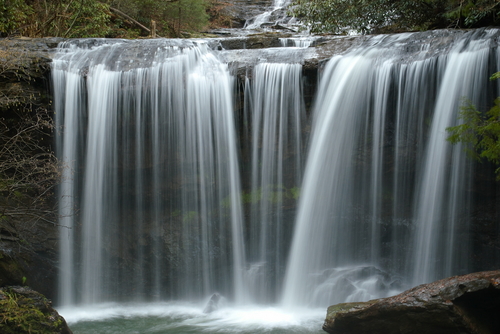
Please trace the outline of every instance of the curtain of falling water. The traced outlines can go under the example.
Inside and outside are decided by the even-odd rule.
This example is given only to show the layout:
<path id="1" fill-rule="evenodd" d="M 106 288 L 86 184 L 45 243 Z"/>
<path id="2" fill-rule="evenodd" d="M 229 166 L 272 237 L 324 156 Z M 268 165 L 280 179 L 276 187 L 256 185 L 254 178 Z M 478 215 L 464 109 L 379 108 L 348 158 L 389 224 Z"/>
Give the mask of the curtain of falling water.
<path id="1" fill-rule="evenodd" d="M 461 96 L 483 105 L 497 95 L 487 88 L 488 76 L 498 69 L 497 29 L 447 33 L 443 38 L 414 41 L 418 34 L 368 37 L 360 48 L 332 58 L 324 69 L 313 111 L 314 121 L 304 177 L 301 184 L 301 149 L 304 131 L 300 65 L 259 63 L 245 87 L 246 136 L 251 139 L 249 188 L 241 195 L 236 139 L 231 96 L 233 84 L 226 65 L 219 62 L 204 44 L 185 41 L 81 41 L 63 46 L 54 61 L 53 73 L 57 124 L 62 135 L 57 139 L 58 154 L 62 161 L 63 180 L 60 187 L 61 241 L 60 295 L 62 304 L 167 298 L 198 299 L 217 291 L 240 302 L 276 302 L 283 281 L 283 302 L 289 305 L 322 305 L 381 297 L 415 284 L 467 271 L 470 167 L 460 149 L 445 142 L 445 128 L 455 122 Z M 241 203 L 249 206 L 249 221 L 243 227 Z M 299 198 L 298 214 L 294 219 L 294 201 Z M 293 231 L 293 247 L 288 248 Z"/>
<path id="2" fill-rule="evenodd" d="M 447 133 L 442 129 L 455 125 L 457 113 L 462 99 L 466 98 L 476 105 L 487 99 L 486 86 L 489 74 L 488 65 L 490 52 L 489 39 L 473 40 L 464 39 L 458 43 L 450 53 L 446 61 L 444 73 L 436 103 L 429 140 L 426 149 L 421 178 L 415 204 L 416 230 L 411 261 L 413 265 L 413 284 L 425 283 L 443 277 L 451 276 L 458 270 L 466 271 L 468 267 L 467 254 L 469 246 L 460 239 L 460 234 L 469 232 L 461 224 L 467 214 L 469 199 L 466 190 L 470 188 L 470 180 L 465 176 L 470 174 L 470 164 L 460 146 L 451 147 L 446 140 Z"/>
<path id="3" fill-rule="evenodd" d="M 289 264 L 285 281 L 283 302 L 287 305 L 323 305 L 382 297 L 409 286 L 456 274 L 467 272 L 469 195 L 471 168 L 460 146 L 453 147 L 446 140 L 446 128 L 455 124 L 461 97 L 465 97 L 476 103 L 488 99 L 486 85 L 490 74 L 497 69 L 488 67 L 496 53 L 495 30 L 481 30 L 458 35 L 447 49 L 434 50 L 432 45 L 423 43 L 416 50 L 409 49 L 406 38 L 412 35 L 376 36 L 369 39 L 365 45 L 342 56 L 332 57 L 323 72 L 314 112 L 314 120 Z"/>
<path id="4" fill-rule="evenodd" d="M 204 44 L 167 41 L 139 42 L 97 42 L 89 48 L 84 41 L 77 45 L 63 45 L 54 62 L 53 71 L 58 125 L 64 134 L 58 140 L 59 154 L 63 161 L 64 181 L 59 192 L 62 196 L 61 215 L 61 304 L 102 302 L 107 300 L 160 298 L 166 295 L 184 299 L 201 298 L 217 290 L 238 300 L 244 299 L 243 269 L 245 256 L 242 237 L 239 176 L 231 95 L 233 84 L 226 65 L 219 62 Z"/>
<path id="5" fill-rule="evenodd" d="M 251 158 L 252 164 L 251 191 L 247 196 L 247 201 L 251 206 L 251 220 L 249 226 L 249 241 L 247 246 L 249 262 L 247 274 L 249 287 L 255 302 L 271 302 L 276 301 L 276 293 L 279 292 L 286 264 L 286 255 L 289 251 L 293 219 L 289 212 L 285 218 L 287 208 L 294 205 L 299 193 L 302 170 L 302 134 L 305 116 L 302 89 L 302 66 L 297 64 L 261 63 L 254 67 L 252 83 L 247 82 L 246 98 L 251 100 L 250 108 L 246 111 L 251 119 L 251 133 L 252 149 Z"/>

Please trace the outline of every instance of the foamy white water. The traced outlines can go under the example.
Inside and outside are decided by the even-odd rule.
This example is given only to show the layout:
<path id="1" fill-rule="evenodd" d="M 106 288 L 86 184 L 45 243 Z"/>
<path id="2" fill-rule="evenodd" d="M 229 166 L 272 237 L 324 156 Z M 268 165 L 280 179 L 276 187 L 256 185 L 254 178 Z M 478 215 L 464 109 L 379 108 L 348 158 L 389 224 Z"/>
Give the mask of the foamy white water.
<path id="1" fill-rule="evenodd" d="M 322 309 L 301 309 L 289 310 L 273 307 L 235 307 L 227 305 L 214 312 L 208 314 L 202 313 L 204 304 L 193 304 L 169 302 L 167 303 L 137 304 L 99 304 L 86 307 L 70 308 L 59 308 L 59 312 L 66 320 L 75 333 L 84 334 L 89 333 L 93 330 L 106 328 L 106 333 L 128 333 L 135 330 L 141 333 L 194 333 L 198 332 L 213 333 L 279 333 L 283 332 L 302 333 L 321 333 L 321 327 L 326 311 Z M 121 327 L 119 323 L 126 324 L 125 328 Z"/>

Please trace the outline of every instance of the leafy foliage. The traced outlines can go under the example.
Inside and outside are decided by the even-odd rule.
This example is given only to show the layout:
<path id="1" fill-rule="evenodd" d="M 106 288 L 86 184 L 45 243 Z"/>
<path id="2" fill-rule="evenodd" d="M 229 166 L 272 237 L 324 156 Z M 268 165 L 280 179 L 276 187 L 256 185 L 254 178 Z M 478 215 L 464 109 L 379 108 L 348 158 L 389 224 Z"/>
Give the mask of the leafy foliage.
<path id="1" fill-rule="evenodd" d="M 468 0 L 447 0 L 449 1 L 444 1 L 446 5 L 446 12 L 442 15 L 453 25 L 457 27 L 473 27 L 491 25 L 497 24 L 500 16 L 500 2 L 497 0 L 478 0 L 474 1 Z"/>
<path id="2" fill-rule="evenodd" d="M 459 118 L 463 123 L 454 127 L 446 128 L 450 135 L 448 139 L 452 144 L 460 143 L 464 143 L 466 152 L 471 156 L 479 160 L 485 159 L 497 165 L 500 165 L 500 96 L 495 101 L 493 106 L 490 110 L 483 114 L 469 101 L 465 101 L 459 114 Z M 492 80 L 500 77 L 500 72 L 496 72 L 491 78 Z M 500 180 L 500 167 L 496 169 L 497 179 Z"/>
<path id="3" fill-rule="evenodd" d="M 29 6 L 28 6 L 24 0 L 0 0 L 0 32 L 15 31 L 27 23 L 28 17 L 33 14 L 33 9 Z"/>
<path id="4" fill-rule="evenodd" d="M 456 0 L 421 0 L 417 1 L 397 0 L 295 0 L 292 4 L 291 14 L 297 17 L 310 26 L 312 32 L 319 33 L 339 33 L 343 34 L 353 31 L 362 33 L 389 32 L 416 30 L 422 30 L 441 27 L 471 27 L 499 23 L 500 2 L 496 0 L 480 0 L 476 1 Z"/>
<path id="5" fill-rule="evenodd" d="M 156 22 L 156 28 L 160 36 L 168 37 L 181 36 L 181 31 L 193 32 L 200 31 L 209 25 L 209 18 L 224 22 L 220 9 L 227 5 L 217 0 L 74 0 L 0 0 L 0 35 L 4 36 L 19 35 L 31 37 L 44 37 L 49 36 L 73 38 L 82 37 L 128 37 L 149 36 L 152 19 Z"/>
<path id="6" fill-rule="evenodd" d="M 206 0 L 173 0 L 169 1 L 147 0 L 143 1 L 139 0 L 113 0 L 109 2 L 111 8 L 115 8 L 129 15 L 144 25 L 149 26 L 151 20 L 155 20 L 158 24 L 158 28 L 163 35 L 172 36 L 180 36 L 182 31 L 199 31 L 208 25 L 207 3 Z"/>
<path id="7" fill-rule="evenodd" d="M 109 33 L 110 25 L 107 5 L 95 0 L 61 0 L 49 1 L 45 0 L 41 1 L 31 0 L 2 0 L 4 4 L 2 18 L 0 21 L 0 31 L 4 35 L 9 35 L 16 34 L 33 37 L 55 36 L 66 37 L 100 37 Z"/>

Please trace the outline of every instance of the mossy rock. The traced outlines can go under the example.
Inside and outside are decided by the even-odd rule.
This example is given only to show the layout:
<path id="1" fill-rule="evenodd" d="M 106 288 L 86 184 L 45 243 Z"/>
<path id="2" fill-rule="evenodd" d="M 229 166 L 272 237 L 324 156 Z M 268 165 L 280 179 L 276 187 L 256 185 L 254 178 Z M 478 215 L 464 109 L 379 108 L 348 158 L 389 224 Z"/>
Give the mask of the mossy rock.
<path id="1" fill-rule="evenodd" d="M 0 288 L 0 333 L 5 334 L 22 334 L 26 333 L 35 334 L 72 334 L 65 321 L 51 306 L 51 301 L 46 298 L 41 294 L 28 287 L 14 286 L 8 287 Z"/>
<path id="2" fill-rule="evenodd" d="M 327 312 L 326 318 L 323 327 L 323 329 L 331 327 L 339 314 L 344 314 L 349 313 L 367 308 L 376 303 L 378 299 L 372 300 L 365 302 L 353 302 L 336 304 L 328 307 Z"/>

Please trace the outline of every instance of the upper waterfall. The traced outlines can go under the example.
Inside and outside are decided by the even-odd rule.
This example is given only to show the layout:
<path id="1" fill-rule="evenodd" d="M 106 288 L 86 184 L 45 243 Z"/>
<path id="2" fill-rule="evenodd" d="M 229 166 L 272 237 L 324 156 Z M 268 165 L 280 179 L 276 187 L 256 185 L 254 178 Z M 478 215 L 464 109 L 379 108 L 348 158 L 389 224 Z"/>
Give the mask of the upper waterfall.
<path id="1" fill-rule="evenodd" d="M 273 6 L 264 12 L 246 21 L 244 28 L 249 29 L 253 29 L 260 28 L 265 25 L 271 25 L 284 24 L 288 22 L 291 18 L 287 16 L 286 10 L 288 6 L 291 2 L 291 0 L 273 0 Z"/>

